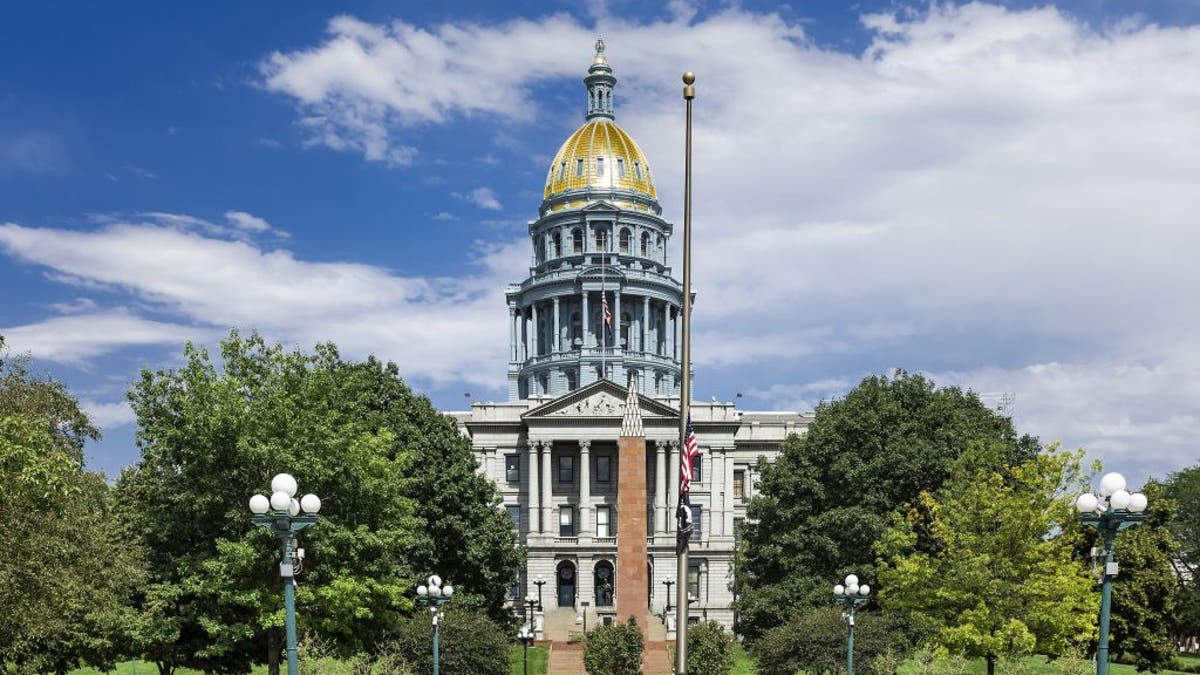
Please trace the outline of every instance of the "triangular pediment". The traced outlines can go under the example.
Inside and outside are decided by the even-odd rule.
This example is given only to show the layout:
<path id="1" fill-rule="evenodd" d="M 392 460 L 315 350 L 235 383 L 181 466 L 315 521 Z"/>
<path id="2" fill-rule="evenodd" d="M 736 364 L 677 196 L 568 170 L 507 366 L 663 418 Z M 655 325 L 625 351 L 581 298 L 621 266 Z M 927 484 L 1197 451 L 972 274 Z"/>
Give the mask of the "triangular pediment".
<path id="1" fill-rule="evenodd" d="M 581 211 L 590 212 L 616 212 L 621 210 L 613 204 L 605 200 L 601 199 L 590 203 L 581 209 Z"/>
<path id="2" fill-rule="evenodd" d="M 619 422 L 623 415 L 627 392 L 620 386 L 608 380 L 599 380 L 528 411 L 521 417 L 526 420 L 536 419 L 587 418 L 611 418 Z M 678 410 L 649 397 L 639 394 L 638 399 L 640 411 L 643 418 L 678 418 Z"/>

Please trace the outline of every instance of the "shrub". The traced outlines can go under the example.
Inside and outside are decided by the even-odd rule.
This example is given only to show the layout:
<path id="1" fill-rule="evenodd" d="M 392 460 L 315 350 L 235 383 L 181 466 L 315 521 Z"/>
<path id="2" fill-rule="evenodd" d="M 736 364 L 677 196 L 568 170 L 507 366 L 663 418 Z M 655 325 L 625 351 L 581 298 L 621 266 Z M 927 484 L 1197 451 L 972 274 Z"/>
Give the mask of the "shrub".
<path id="1" fill-rule="evenodd" d="M 728 675 L 734 666 L 733 637 L 720 623 L 710 621 L 689 626 L 687 635 L 689 672 L 695 675 Z"/>
<path id="2" fill-rule="evenodd" d="M 451 606 L 446 608 L 439 630 L 441 672 L 452 674 L 491 675 L 509 675 L 509 644 L 501 628 L 484 615 L 463 609 L 456 609 Z M 387 653 L 394 661 L 401 658 L 413 672 L 432 672 L 432 630 L 428 611 L 422 611 L 397 626 L 395 638 Z"/>
<path id="3" fill-rule="evenodd" d="M 643 644 L 642 632 L 634 619 L 630 618 L 626 623 L 600 627 L 589 634 L 584 653 L 584 665 L 588 675 L 639 675 L 641 667 Z"/>
<path id="4" fill-rule="evenodd" d="M 793 675 L 799 670 L 810 672 L 836 672 L 845 668 L 847 628 L 840 609 L 833 607 L 820 607 L 803 611 L 785 624 L 764 633 L 751 647 L 760 675 Z M 871 671 L 873 661 L 881 655 L 889 654 L 888 659 L 902 659 L 910 650 L 910 639 L 903 624 L 892 615 L 861 612 L 857 614 L 855 632 L 855 670 Z"/>

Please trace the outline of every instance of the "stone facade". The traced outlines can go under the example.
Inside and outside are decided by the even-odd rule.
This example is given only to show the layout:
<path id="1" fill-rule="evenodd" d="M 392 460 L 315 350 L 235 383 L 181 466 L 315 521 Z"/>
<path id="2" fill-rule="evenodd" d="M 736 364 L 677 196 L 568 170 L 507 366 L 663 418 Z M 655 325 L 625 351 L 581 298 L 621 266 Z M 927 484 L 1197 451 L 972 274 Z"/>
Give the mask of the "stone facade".
<path id="1" fill-rule="evenodd" d="M 588 120 L 561 148 L 550 166 L 539 219 L 529 224 L 534 252 L 529 278 L 506 289 L 510 323 L 509 402 L 473 403 L 470 410 L 452 413 L 471 442 L 482 472 L 496 483 L 528 561 L 510 591 L 513 599 L 539 595 L 544 608 L 533 626 L 541 639 L 566 639 L 570 633 L 613 619 L 631 603 L 645 603 L 651 640 L 673 637 L 673 584 L 683 581 L 695 597 L 688 616 L 734 626 L 734 547 L 754 486 L 758 460 L 772 461 L 787 435 L 803 433 L 812 417 L 794 412 L 749 412 L 730 402 L 692 402 L 691 412 L 700 450 L 691 484 L 694 528 L 688 579 L 676 580 L 674 507 L 678 502 L 679 426 L 677 317 L 683 290 L 666 265 L 666 245 L 672 226 L 661 217 L 648 162 L 636 144 L 615 124 L 612 94 L 616 81 L 600 43 L 588 75 Z M 629 435 L 627 414 L 637 414 L 641 434 Z"/>

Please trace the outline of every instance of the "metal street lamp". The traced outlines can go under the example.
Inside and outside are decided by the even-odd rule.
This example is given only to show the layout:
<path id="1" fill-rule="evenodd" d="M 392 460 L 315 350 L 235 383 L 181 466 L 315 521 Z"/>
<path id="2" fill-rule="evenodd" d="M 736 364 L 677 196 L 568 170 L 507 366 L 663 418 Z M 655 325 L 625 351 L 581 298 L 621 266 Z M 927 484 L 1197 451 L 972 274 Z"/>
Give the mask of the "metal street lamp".
<path id="1" fill-rule="evenodd" d="M 518 634 L 518 640 L 523 644 L 524 660 L 524 675 L 528 675 L 528 649 L 534 640 L 534 636 L 527 626 L 523 626 Z"/>
<path id="2" fill-rule="evenodd" d="M 538 589 L 538 596 L 537 607 L 538 611 L 543 611 L 542 598 L 542 588 L 547 582 L 542 576 L 538 576 L 534 582 Z"/>
<path id="3" fill-rule="evenodd" d="M 671 588 L 676 582 L 670 579 L 666 579 L 661 582 L 666 586 L 666 593 L 667 601 L 663 612 L 670 612 L 672 608 L 671 603 Z"/>
<path id="4" fill-rule="evenodd" d="M 833 589 L 833 596 L 836 601 L 842 603 L 845 607 L 843 614 L 848 623 L 847 658 L 847 675 L 854 675 L 854 638 L 855 616 L 857 607 L 867 602 L 870 591 L 869 585 L 865 584 L 859 585 L 858 576 L 851 574 L 845 578 L 844 584 L 836 584 Z"/>
<path id="5" fill-rule="evenodd" d="M 1118 532 L 1138 524 L 1143 520 L 1148 501 L 1143 493 L 1131 493 L 1126 490 L 1126 480 L 1121 474 L 1113 472 L 1105 475 L 1101 478 L 1098 494 L 1082 493 L 1074 502 L 1084 524 L 1099 530 L 1102 537 L 1105 566 L 1102 572 L 1102 598 L 1100 614 L 1100 629 L 1097 653 L 1097 675 L 1108 675 L 1108 652 L 1111 594 L 1111 582 L 1118 572 L 1118 566 L 1114 559 L 1115 539 Z"/>
<path id="6" fill-rule="evenodd" d="M 587 612 L 590 605 L 590 601 L 580 601 L 580 614 L 576 620 L 577 624 L 582 624 L 582 631 L 586 637 L 587 632 L 586 628 L 587 626 Z"/>
<path id="7" fill-rule="evenodd" d="M 539 608 L 539 602 L 531 596 L 527 596 L 524 601 L 523 610 L 527 620 L 529 630 L 536 635 L 535 618 L 535 610 Z"/>
<path id="8" fill-rule="evenodd" d="M 418 586 L 417 591 L 418 596 L 417 602 L 429 606 L 430 610 L 433 629 L 433 675 L 439 675 L 439 626 L 442 615 L 441 607 L 449 602 L 454 592 L 454 588 L 450 585 L 443 586 L 441 577 L 435 574 L 427 578 L 427 585 Z"/>
<path id="9" fill-rule="evenodd" d="M 248 502 L 254 524 L 268 529 L 279 538 L 282 552 L 280 571 L 284 587 L 287 663 L 288 675 L 298 675 L 296 626 L 295 619 L 295 574 L 299 572 L 304 556 L 304 550 L 296 547 L 296 533 L 315 524 L 321 507 L 321 501 L 315 494 L 307 494 L 298 500 L 294 497 L 298 491 L 297 481 L 290 474 L 280 473 L 273 477 L 271 484 L 272 493 L 269 498 L 261 494 L 254 494 Z M 295 564 L 293 560 L 293 549 L 295 549 Z"/>

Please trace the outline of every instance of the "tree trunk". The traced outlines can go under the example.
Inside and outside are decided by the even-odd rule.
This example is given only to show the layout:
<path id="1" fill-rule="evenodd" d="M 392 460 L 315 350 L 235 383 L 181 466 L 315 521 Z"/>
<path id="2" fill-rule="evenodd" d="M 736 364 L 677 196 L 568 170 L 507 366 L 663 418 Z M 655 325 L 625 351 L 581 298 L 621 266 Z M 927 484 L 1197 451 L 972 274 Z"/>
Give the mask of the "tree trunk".
<path id="1" fill-rule="evenodd" d="M 987 670 L 987 675 L 995 675 L 995 665 L 997 660 L 995 655 L 990 654 L 986 656 Z"/>
<path id="2" fill-rule="evenodd" d="M 173 675 L 175 668 L 174 663 L 165 661 L 157 661 L 156 664 L 160 675 Z"/>
<path id="3" fill-rule="evenodd" d="M 268 633 L 268 658 L 267 662 L 268 668 L 268 675 L 280 675 L 280 660 L 281 646 L 279 638 L 278 631 L 270 630 Z"/>

